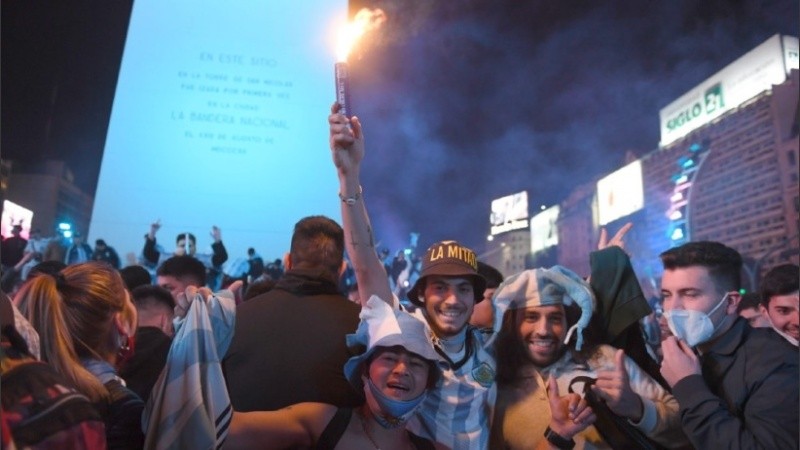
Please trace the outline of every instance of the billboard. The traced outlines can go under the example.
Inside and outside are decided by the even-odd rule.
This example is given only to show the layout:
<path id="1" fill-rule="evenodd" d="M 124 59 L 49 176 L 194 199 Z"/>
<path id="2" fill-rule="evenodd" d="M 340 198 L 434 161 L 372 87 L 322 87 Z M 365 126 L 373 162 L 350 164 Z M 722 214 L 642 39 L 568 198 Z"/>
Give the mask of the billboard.
<path id="1" fill-rule="evenodd" d="M 637 160 L 598 181 L 597 186 L 598 216 L 598 224 L 602 226 L 619 218 L 637 211 L 644 206 L 643 183 L 641 161 Z"/>
<path id="2" fill-rule="evenodd" d="M 530 226 L 531 234 L 531 252 L 535 253 L 558 244 L 558 237 L 557 220 L 559 215 L 560 209 L 558 205 L 547 209 L 532 217 Z"/>
<path id="3" fill-rule="evenodd" d="M 12 236 L 12 231 L 13 226 L 18 224 L 22 226 L 21 237 L 28 239 L 33 216 L 34 212 L 8 200 L 4 200 L 3 204 L 2 217 L 0 225 L 0 234 L 6 238 Z"/>
<path id="4" fill-rule="evenodd" d="M 526 190 L 522 192 L 496 199 L 492 201 L 491 206 L 490 222 L 492 226 L 491 231 L 492 235 L 498 234 L 504 232 L 528 227 L 528 200 Z"/>
<path id="5" fill-rule="evenodd" d="M 771 89 L 773 85 L 783 83 L 787 78 L 787 74 L 792 68 L 798 69 L 797 49 L 799 40 L 795 37 L 775 35 L 709 78 L 693 89 L 659 111 L 661 136 L 660 145 L 665 146 L 683 137 L 689 133 L 761 93 Z"/>

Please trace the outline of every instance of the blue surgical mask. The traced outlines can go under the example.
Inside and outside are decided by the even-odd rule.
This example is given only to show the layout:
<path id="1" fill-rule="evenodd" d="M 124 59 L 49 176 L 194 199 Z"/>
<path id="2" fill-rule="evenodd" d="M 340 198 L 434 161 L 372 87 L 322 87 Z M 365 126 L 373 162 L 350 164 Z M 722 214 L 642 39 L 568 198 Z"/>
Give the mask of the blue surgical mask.
<path id="1" fill-rule="evenodd" d="M 707 313 L 701 311 L 691 310 L 675 310 L 665 311 L 664 315 L 667 319 L 669 327 L 673 334 L 687 343 L 690 347 L 694 347 L 707 341 L 711 338 L 718 327 L 715 327 L 710 317 L 720 306 L 724 304 L 728 297 L 728 292 L 722 299 L 712 310 Z"/>
<path id="2" fill-rule="evenodd" d="M 375 418 L 378 423 L 385 428 L 394 428 L 404 424 L 414 413 L 426 396 L 424 393 L 414 399 L 405 401 L 392 399 L 383 394 L 371 380 L 367 380 L 367 384 L 369 388 L 365 390 L 368 397 L 368 405 L 370 404 L 369 397 L 373 398 L 380 411 L 372 411 Z"/>

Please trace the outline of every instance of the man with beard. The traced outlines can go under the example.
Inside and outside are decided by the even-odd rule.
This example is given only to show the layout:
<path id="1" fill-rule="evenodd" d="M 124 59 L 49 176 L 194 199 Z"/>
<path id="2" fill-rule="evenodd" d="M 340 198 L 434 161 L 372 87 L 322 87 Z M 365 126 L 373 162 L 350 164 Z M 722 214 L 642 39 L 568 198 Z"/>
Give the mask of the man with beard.
<path id="1" fill-rule="evenodd" d="M 682 446 L 687 442 L 680 432 L 677 401 L 621 351 L 607 345 L 588 345 L 589 335 L 582 332 L 589 324 L 596 304 L 590 286 L 574 273 L 560 266 L 548 269 L 534 269 L 523 272 L 502 285 L 495 294 L 496 301 L 510 303 L 496 344 L 498 371 L 498 396 L 492 430 L 491 448 L 532 449 L 542 445 L 545 440 L 559 449 L 575 445 L 579 448 L 609 447 L 602 432 L 587 422 L 565 435 L 548 408 L 547 379 L 553 378 L 560 392 L 583 392 L 588 382 L 593 393 L 606 403 L 612 413 L 623 418 L 649 438 L 667 447 Z"/>
<path id="2" fill-rule="evenodd" d="M 702 241 L 687 243 L 660 254 L 664 269 L 661 286 L 666 318 L 673 335 L 662 342 L 663 358 L 661 372 L 679 402 L 682 428 L 695 448 L 758 448 L 779 449 L 798 448 L 799 395 L 797 350 L 770 328 L 751 328 L 736 312 L 740 297 L 742 258 L 737 251 L 718 242 Z"/>

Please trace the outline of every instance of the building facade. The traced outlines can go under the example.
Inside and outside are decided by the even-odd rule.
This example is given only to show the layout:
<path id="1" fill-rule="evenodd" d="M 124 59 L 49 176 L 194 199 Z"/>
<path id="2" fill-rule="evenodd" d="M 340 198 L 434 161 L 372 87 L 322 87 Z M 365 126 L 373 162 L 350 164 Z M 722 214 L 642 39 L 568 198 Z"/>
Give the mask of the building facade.
<path id="1" fill-rule="evenodd" d="M 800 263 L 800 207 L 798 109 L 799 88 L 797 64 L 797 37 L 775 36 L 693 89 L 662 111 L 662 146 L 640 158 L 643 207 L 602 225 L 612 234 L 629 221 L 635 225 L 624 241 L 641 282 L 655 287 L 661 274 L 660 252 L 688 241 L 712 240 L 722 242 L 741 252 L 745 262 L 743 278 L 746 289 L 756 289 L 759 280 L 767 270 L 781 263 Z M 557 262 L 583 275 L 588 275 L 588 253 L 595 249 L 600 231 L 601 202 L 598 198 L 597 182 L 589 182 L 575 188 L 560 205 L 557 227 Z M 542 265 L 533 253 L 526 258 L 526 268 Z M 749 63 L 769 60 L 754 70 Z M 741 81 L 747 76 L 755 77 L 749 86 Z M 488 244 L 487 251 L 501 244 L 496 240 Z M 767 77 L 780 83 L 772 85 L 764 84 Z M 759 75 L 758 71 L 766 67 L 772 72 Z M 638 180 L 628 180 L 631 186 Z M 620 189 L 626 189 L 624 180 Z"/>
<path id="2" fill-rule="evenodd" d="M 798 135 L 797 131 L 798 71 L 794 70 L 788 80 L 669 145 L 642 158 L 645 189 L 645 205 L 644 221 L 635 225 L 636 233 L 644 244 L 633 255 L 634 263 L 640 273 L 659 272 L 657 253 L 687 241 L 713 240 L 722 242 L 739 251 L 745 259 L 745 283 L 749 289 L 754 289 L 763 272 L 776 265 L 789 262 L 799 263 L 798 224 L 800 220 L 800 197 L 798 193 Z M 692 183 L 683 193 L 686 204 L 683 230 L 676 234 L 670 214 L 676 189 L 675 177 L 681 173 L 680 167 L 690 157 L 695 157 Z M 692 147 L 701 149 L 692 156 Z"/>

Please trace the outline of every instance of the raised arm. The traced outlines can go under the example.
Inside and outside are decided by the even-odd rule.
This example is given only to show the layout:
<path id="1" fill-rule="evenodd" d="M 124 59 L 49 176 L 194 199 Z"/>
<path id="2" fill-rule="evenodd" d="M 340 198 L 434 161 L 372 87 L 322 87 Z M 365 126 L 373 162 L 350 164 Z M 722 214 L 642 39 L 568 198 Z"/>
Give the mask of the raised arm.
<path id="1" fill-rule="evenodd" d="M 145 236 L 145 242 L 142 253 L 145 260 L 153 265 L 159 264 L 158 263 L 160 255 L 156 247 L 156 234 L 161 226 L 160 219 L 153 223 L 152 222 L 149 232 Z"/>
<path id="2" fill-rule="evenodd" d="M 212 228 L 211 235 L 213 239 L 212 248 L 213 253 L 211 261 L 213 266 L 217 268 L 227 261 L 228 255 L 221 238 L 221 229 L 215 225 Z"/>
<path id="3" fill-rule="evenodd" d="M 339 112 L 339 104 L 333 104 L 329 118 L 330 134 L 329 143 L 334 164 L 337 169 L 340 185 L 341 210 L 346 249 L 356 275 L 362 306 L 366 303 L 372 295 L 376 295 L 391 305 L 393 299 L 387 274 L 376 252 L 374 239 L 360 183 L 360 164 L 364 156 L 364 141 L 361 125 L 357 117 L 347 118 Z"/>

